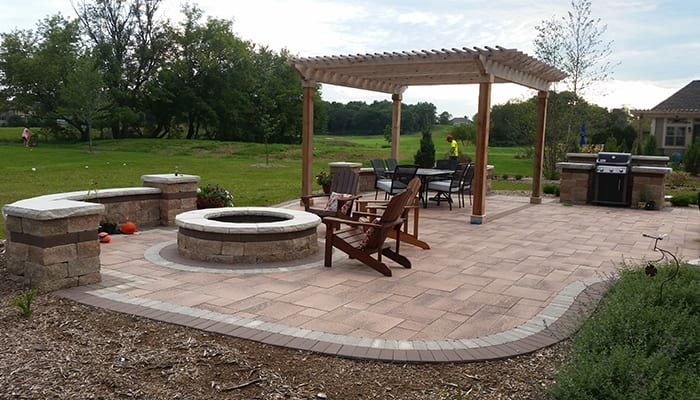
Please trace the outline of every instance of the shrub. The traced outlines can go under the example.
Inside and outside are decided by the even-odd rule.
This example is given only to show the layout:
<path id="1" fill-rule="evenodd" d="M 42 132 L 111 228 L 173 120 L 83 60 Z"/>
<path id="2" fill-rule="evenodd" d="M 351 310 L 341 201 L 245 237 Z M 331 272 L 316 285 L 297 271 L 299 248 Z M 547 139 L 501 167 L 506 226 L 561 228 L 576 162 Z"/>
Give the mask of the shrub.
<path id="1" fill-rule="evenodd" d="M 601 301 L 597 310 L 584 324 L 574 339 L 572 361 L 557 377 L 551 391 L 556 399 L 685 399 L 696 398 L 700 390 L 700 375 L 697 368 L 698 353 L 700 349 L 700 293 L 697 289 L 700 285 L 700 269 L 683 266 L 678 276 L 663 285 L 663 298 L 660 294 L 661 284 L 671 278 L 675 269 L 674 265 L 659 266 L 656 276 L 648 276 L 642 267 L 621 271 L 619 278 Z"/>
<path id="2" fill-rule="evenodd" d="M 693 191 L 681 191 L 673 194 L 670 201 L 673 206 L 687 206 L 691 204 L 697 204 L 697 192 Z"/>
<path id="3" fill-rule="evenodd" d="M 414 163 L 419 166 L 425 168 L 429 168 L 433 166 L 435 162 L 435 146 L 432 139 L 432 135 L 429 129 L 427 129 L 422 132 L 422 137 L 420 141 L 420 146 L 414 157 Z"/>
<path id="4" fill-rule="evenodd" d="M 668 181 L 669 185 L 674 186 L 672 187 L 686 186 L 690 179 L 690 175 L 688 172 L 675 170 L 670 173 L 668 177 Z"/>
<path id="5" fill-rule="evenodd" d="M 647 137 L 643 142 L 642 154 L 645 155 L 654 156 L 658 154 L 658 152 L 656 144 L 656 138 L 654 134 L 651 134 L 647 136 Z"/>
<path id="6" fill-rule="evenodd" d="M 695 140 L 692 145 L 688 148 L 683 156 L 683 162 L 685 171 L 694 174 L 700 173 L 700 140 Z"/>
<path id="7" fill-rule="evenodd" d="M 560 195 L 560 185 L 556 184 L 544 184 L 542 188 L 544 194 L 552 194 L 558 196 Z"/>
<path id="8" fill-rule="evenodd" d="M 208 184 L 206 187 L 201 187 L 197 189 L 197 199 L 196 203 L 198 209 L 228 207 L 233 207 L 233 195 L 227 190 L 217 185 Z"/>
<path id="9" fill-rule="evenodd" d="M 522 180 L 523 179 L 523 175 L 515 175 L 515 179 L 518 181 Z"/>

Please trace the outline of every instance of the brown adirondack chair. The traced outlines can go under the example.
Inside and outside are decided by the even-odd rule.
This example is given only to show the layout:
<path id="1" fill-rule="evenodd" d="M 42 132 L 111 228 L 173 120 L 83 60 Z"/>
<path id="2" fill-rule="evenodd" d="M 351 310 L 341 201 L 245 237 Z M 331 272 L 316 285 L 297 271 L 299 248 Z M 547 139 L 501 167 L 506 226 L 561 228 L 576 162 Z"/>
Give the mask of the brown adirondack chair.
<path id="1" fill-rule="evenodd" d="M 358 173 L 348 169 L 343 169 L 332 175 L 330 194 L 307 195 L 301 198 L 305 211 L 313 213 L 322 218 L 330 216 L 345 218 L 349 218 L 352 210 L 353 201 L 359 198 L 357 194 L 359 175 Z M 335 192 L 336 198 L 332 197 Z"/>
<path id="2" fill-rule="evenodd" d="M 359 219 L 348 220 L 343 218 L 327 217 L 322 220 L 326 226 L 326 236 L 324 262 L 325 267 L 332 267 L 332 251 L 334 247 L 346 253 L 350 258 L 358 260 L 386 276 L 392 276 L 391 270 L 382 260 L 382 256 L 389 258 L 406 268 L 411 268 L 411 261 L 399 253 L 401 227 L 404 221 L 402 217 L 404 210 L 408 203 L 414 199 L 420 188 L 420 178 L 414 178 L 409 184 L 405 191 L 395 195 L 390 199 L 382 214 L 361 213 L 353 212 L 353 216 Z M 391 231 L 396 233 L 396 247 L 394 251 L 385 241 Z M 370 217 L 368 221 L 359 220 L 360 216 Z M 333 227 L 347 225 L 336 230 Z M 376 258 L 372 257 L 376 253 Z"/>

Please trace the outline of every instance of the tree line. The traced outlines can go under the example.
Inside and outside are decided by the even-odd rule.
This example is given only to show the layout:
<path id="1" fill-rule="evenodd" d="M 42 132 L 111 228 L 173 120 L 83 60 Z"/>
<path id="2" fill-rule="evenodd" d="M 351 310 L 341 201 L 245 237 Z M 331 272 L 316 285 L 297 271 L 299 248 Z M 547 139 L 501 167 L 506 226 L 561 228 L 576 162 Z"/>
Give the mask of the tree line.
<path id="1" fill-rule="evenodd" d="M 80 139 L 88 141 L 95 126 L 115 137 L 179 137 L 253 141 L 298 142 L 301 132 L 301 78 L 285 63 L 290 55 L 285 49 L 278 52 L 239 38 L 232 32 L 232 21 L 206 17 L 197 6 L 188 4 L 182 7 L 183 21 L 173 26 L 168 20 L 156 17 L 161 0 L 84 0 L 73 5 L 77 18 L 69 18 L 59 15 L 49 16 L 37 23 L 36 30 L 18 30 L 0 35 L 0 109 L 19 111 L 44 126 L 58 127 L 63 121 L 77 131 Z M 319 91 L 315 100 L 321 102 Z"/>

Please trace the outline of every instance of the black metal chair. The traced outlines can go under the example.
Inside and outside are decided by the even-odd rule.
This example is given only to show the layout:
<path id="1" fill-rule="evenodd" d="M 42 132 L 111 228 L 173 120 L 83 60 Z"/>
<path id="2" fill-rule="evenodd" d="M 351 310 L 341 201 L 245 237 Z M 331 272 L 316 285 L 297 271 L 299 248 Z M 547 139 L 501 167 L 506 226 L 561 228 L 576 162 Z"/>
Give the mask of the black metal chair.
<path id="1" fill-rule="evenodd" d="M 387 169 L 385 165 L 384 160 L 380 159 L 373 159 L 369 161 L 372 167 L 375 177 L 375 182 L 374 186 L 375 190 L 375 200 L 377 199 L 378 193 L 380 189 L 378 185 L 380 181 L 384 181 L 385 183 L 389 183 L 392 181 L 389 177 Z"/>
<path id="2" fill-rule="evenodd" d="M 378 189 L 385 192 L 385 198 L 398 194 L 405 190 L 408 184 L 416 175 L 418 169 L 418 165 L 397 165 L 394 170 L 390 180 L 380 180 L 376 185 Z"/>
<path id="3" fill-rule="evenodd" d="M 393 172 L 398 164 L 398 161 L 394 158 L 387 158 L 385 161 L 387 170 L 391 172 Z"/>
<path id="4" fill-rule="evenodd" d="M 453 173 L 450 179 L 442 179 L 428 182 L 428 186 L 427 190 L 436 192 L 434 197 L 430 200 L 436 200 L 439 207 L 440 201 L 445 200 L 452 211 L 452 193 L 459 194 L 463 177 L 468 166 L 464 169 L 459 169 Z"/>
<path id="5" fill-rule="evenodd" d="M 472 205 L 472 184 L 475 170 L 474 169 L 474 164 L 472 163 L 467 164 L 460 184 L 459 197 L 459 207 L 465 207 L 465 203 L 464 198 L 465 193 L 469 195 L 470 205 Z"/>

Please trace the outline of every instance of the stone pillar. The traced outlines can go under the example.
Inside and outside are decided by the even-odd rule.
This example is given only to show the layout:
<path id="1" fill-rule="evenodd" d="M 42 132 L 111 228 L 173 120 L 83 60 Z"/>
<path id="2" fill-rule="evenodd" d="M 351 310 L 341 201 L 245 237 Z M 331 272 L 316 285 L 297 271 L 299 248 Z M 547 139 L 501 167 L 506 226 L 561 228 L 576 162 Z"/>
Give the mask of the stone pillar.
<path id="1" fill-rule="evenodd" d="M 631 169 L 632 189 L 631 198 L 631 207 L 635 208 L 639 207 L 639 202 L 645 202 L 653 201 L 657 210 L 664 208 L 665 198 L 665 178 L 673 169 L 666 167 L 638 166 L 633 166 Z"/>
<path id="2" fill-rule="evenodd" d="M 97 236 L 97 231 L 101 216 L 104 211 L 104 205 L 64 200 L 52 201 L 48 209 L 45 201 L 25 201 L 21 206 L 7 205 L 2 209 L 6 219 L 7 243 L 6 241 L 7 269 L 11 279 L 43 291 L 50 291 L 101 282 L 100 267 L 100 246 Z"/>
<path id="3" fill-rule="evenodd" d="M 592 190 L 593 186 L 592 179 L 593 170 L 595 169 L 595 164 L 567 162 L 559 162 L 556 167 L 561 170 L 560 181 L 560 202 L 570 202 L 574 204 L 583 205 L 591 202 L 592 198 Z"/>
<path id="4" fill-rule="evenodd" d="M 153 175 L 145 175 L 141 177 L 144 186 L 157 188 L 161 190 L 161 199 L 159 203 L 160 213 L 160 223 L 164 226 L 175 226 L 175 216 L 180 213 L 196 209 L 196 197 L 197 185 L 200 180 L 200 176 L 177 174 L 157 174 Z"/>
<path id="5" fill-rule="evenodd" d="M 330 174 L 333 175 L 339 172 L 344 169 L 348 169 L 359 174 L 362 164 L 354 162 L 332 162 L 328 163 Z"/>

